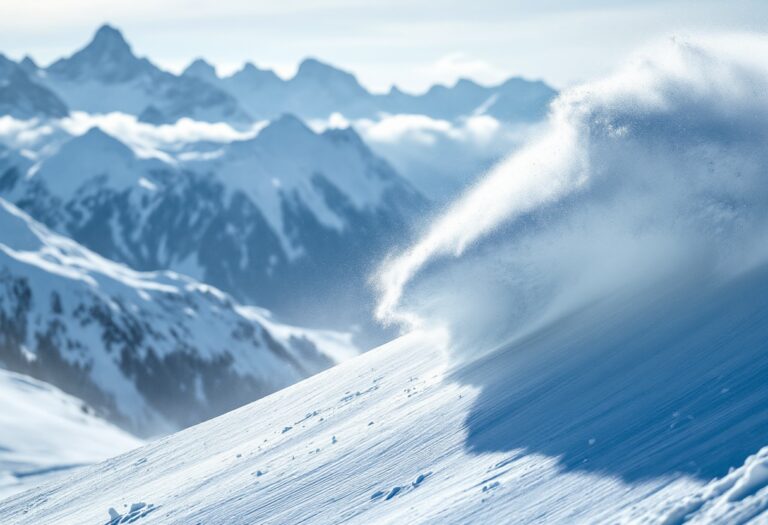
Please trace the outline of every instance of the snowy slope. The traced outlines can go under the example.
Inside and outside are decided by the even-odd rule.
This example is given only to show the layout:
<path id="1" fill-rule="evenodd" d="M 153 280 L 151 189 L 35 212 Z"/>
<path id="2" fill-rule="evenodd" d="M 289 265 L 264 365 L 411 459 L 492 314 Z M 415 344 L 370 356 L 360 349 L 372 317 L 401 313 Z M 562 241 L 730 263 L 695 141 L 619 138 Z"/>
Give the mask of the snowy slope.
<path id="1" fill-rule="evenodd" d="M 106 459 L 142 445 L 141 441 L 97 417 L 86 404 L 50 385 L 23 375 L 0 369 L 0 396 L 3 406 L 0 416 L 0 499 L 30 487 L 64 475 L 74 468 Z"/>
<path id="2" fill-rule="evenodd" d="M 240 306 L 220 290 L 175 273 L 139 273 L 103 258 L 68 239 L 51 232 L 8 203 L 0 201 L 0 358 L 6 367 L 46 380 L 93 405 L 103 416 L 141 434 L 168 432 L 204 420 L 288 385 L 354 354 L 348 335 L 299 329 L 277 323 L 268 312 Z"/>
<path id="3" fill-rule="evenodd" d="M 763 268 L 690 297 L 700 307 L 680 311 L 673 304 L 650 318 L 637 317 L 619 304 L 601 305 L 567 321 L 557 323 L 475 361 L 459 361 L 446 352 L 446 339 L 438 333 L 414 333 L 238 410 L 4 503 L 0 521 L 15 523 L 107 523 L 111 506 L 123 515 L 137 502 L 153 506 L 131 515 L 141 523 L 271 524 L 296 523 L 668 523 L 716 517 L 723 523 L 740 523 L 768 511 L 768 483 L 765 454 L 747 459 L 768 443 L 768 383 L 768 267 Z"/>

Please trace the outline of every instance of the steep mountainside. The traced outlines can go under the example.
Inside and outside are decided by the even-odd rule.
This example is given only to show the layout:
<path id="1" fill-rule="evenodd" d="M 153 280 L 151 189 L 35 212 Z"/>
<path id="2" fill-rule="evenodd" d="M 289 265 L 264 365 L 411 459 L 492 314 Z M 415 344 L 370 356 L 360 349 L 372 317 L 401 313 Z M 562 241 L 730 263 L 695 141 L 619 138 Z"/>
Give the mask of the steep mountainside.
<path id="1" fill-rule="evenodd" d="M 589 308 L 473 361 L 448 357 L 453 345 L 435 333 L 414 333 L 243 408 L 77 474 L 66 480 L 5 502 L 0 521 L 23 524 L 107 523 L 110 507 L 140 524 L 225 523 L 229 524 L 338 523 L 682 523 L 751 523 L 764 521 L 768 510 L 768 455 L 766 451 L 768 392 L 768 269 L 764 266 L 727 282 L 684 291 L 684 303 L 653 300 L 643 316 L 634 315 L 636 306 L 619 300 Z"/>
<path id="2" fill-rule="evenodd" d="M 91 404 L 103 416 L 141 434 L 167 432 L 204 420 L 274 391 L 329 366 L 354 352 L 347 338 L 340 334 L 308 331 L 277 324 L 265 312 L 240 306 L 219 290 L 174 273 L 139 273 L 107 260 L 65 238 L 53 233 L 0 199 L 0 359 L 7 368 L 45 380 Z"/>
<path id="3" fill-rule="evenodd" d="M 303 323 L 324 323 L 332 318 L 338 327 L 368 316 L 363 311 L 369 294 L 365 286 L 372 262 L 392 238 L 404 235 L 413 214 L 424 209 L 425 200 L 385 162 L 371 153 L 353 130 L 331 130 L 317 135 L 295 118 L 285 116 L 267 127 L 253 139 L 225 144 L 190 144 L 171 162 L 137 156 L 129 147 L 96 128 L 67 142 L 53 154 L 36 162 L 18 157 L 0 172 L 0 194 L 49 226 L 109 258 L 142 270 L 172 269 L 210 283 L 250 303 L 266 306 Z M 326 309 L 329 301 L 338 306 L 333 314 Z M 302 294 L 285 292 L 300 289 Z"/>

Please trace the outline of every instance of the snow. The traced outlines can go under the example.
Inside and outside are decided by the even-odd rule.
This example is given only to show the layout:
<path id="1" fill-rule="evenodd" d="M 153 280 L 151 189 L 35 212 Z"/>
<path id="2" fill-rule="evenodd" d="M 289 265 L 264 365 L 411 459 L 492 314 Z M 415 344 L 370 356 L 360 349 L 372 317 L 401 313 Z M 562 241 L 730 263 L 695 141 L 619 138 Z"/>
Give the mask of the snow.
<path id="1" fill-rule="evenodd" d="M 122 368 L 120 352 L 111 351 L 99 323 L 80 323 L 75 312 L 81 307 L 109 305 L 116 324 L 133 323 L 140 327 L 151 321 L 152 331 L 132 350 L 140 360 L 149 352 L 161 358 L 177 352 L 176 334 L 182 333 L 196 358 L 206 362 L 224 360 L 234 373 L 259 381 L 267 392 L 289 385 L 314 371 L 313 356 L 306 356 L 294 343 L 297 337 L 314 345 L 319 353 L 334 359 L 345 359 L 357 353 L 349 335 L 338 332 L 306 330 L 284 325 L 270 318 L 269 312 L 251 313 L 219 290 L 173 272 L 138 272 L 108 260 L 47 229 L 13 206 L 0 199 L 0 271 L 14 278 L 22 278 L 29 285 L 32 296 L 31 309 L 24 331 L 26 348 L 36 348 L 36 333 L 45 333 L 49 322 L 60 322 L 49 310 L 48 299 L 55 294 L 61 298 L 68 341 L 78 343 L 63 345 L 59 350 L 64 361 L 85 368 L 93 382 L 104 392 L 113 397 L 119 411 L 138 428 L 154 427 L 153 432 L 168 432 L 176 429 L 158 416 L 134 381 Z M 255 330 L 251 339 L 238 335 L 238 327 L 245 325 Z M 273 339 L 283 346 L 286 355 L 273 351 L 269 343 Z M 10 306 L 0 301 L 0 308 L 6 309 L 14 305 L 10 297 Z M 191 317 L 181 305 L 193 309 L 195 316 Z"/>
<path id="2" fill-rule="evenodd" d="M 109 508 L 128 508 L 134 502 L 152 503 L 157 509 L 139 523 L 442 523 L 675 523 L 673 518 L 718 516 L 718 521 L 731 523 L 730 516 L 756 516 L 768 509 L 764 451 L 748 459 L 766 443 L 764 408 L 768 393 L 761 375 L 767 367 L 765 347 L 768 275 L 764 268 L 712 292 L 722 302 L 715 307 L 707 297 L 684 319 L 667 311 L 658 313 L 671 324 L 627 315 L 638 327 L 595 323 L 617 307 L 613 304 L 551 327 L 475 361 L 454 358 L 444 331 L 415 332 L 247 406 L 27 494 L 5 502 L 0 521 L 18 523 L 107 522 Z M 606 340 L 605 345 L 591 343 L 593 336 Z M 730 394 L 721 395 L 722 385 L 730 385 Z"/>
<path id="3" fill-rule="evenodd" d="M 296 118 L 286 115 L 269 124 L 252 139 L 231 142 L 222 151 L 203 154 L 184 154 L 182 167 L 201 173 L 213 173 L 231 192 L 242 191 L 256 202 L 273 230 L 278 234 L 286 252 L 296 258 L 298 247 L 293 246 L 283 222 L 283 203 L 285 198 L 291 199 L 300 198 L 322 225 L 341 231 L 346 225 L 344 216 L 329 206 L 326 196 L 316 186 L 314 177 L 321 176 L 331 182 L 357 210 L 370 210 L 381 207 L 384 191 L 398 179 L 393 169 L 355 142 L 361 140 L 350 130 L 331 130 L 324 133 L 316 133 Z"/>
<path id="4" fill-rule="evenodd" d="M 83 402 L 50 385 L 23 375 L 0 369 L 0 397 L 3 401 L 3 407 L 0 413 L 0 499 L 48 479 L 61 475 L 79 466 L 99 461 L 142 445 L 141 441 L 96 416 Z"/>

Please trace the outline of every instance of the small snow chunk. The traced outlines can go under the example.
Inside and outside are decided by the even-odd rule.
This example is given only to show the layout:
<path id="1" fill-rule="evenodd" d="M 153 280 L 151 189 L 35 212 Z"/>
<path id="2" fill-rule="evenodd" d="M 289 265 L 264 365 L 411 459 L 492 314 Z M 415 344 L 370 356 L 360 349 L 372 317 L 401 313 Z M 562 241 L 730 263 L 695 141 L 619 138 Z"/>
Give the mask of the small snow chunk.
<path id="1" fill-rule="evenodd" d="M 591 446 L 592 446 L 596 443 L 596 439 L 595 438 L 591 438 L 588 440 L 588 444 Z"/>
<path id="2" fill-rule="evenodd" d="M 337 439 L 335 435 L 333 436 L 332 437 L 331 443 L 333 444 L 336 444 L 337 443 Z"/>
<path id="3" fill-rule="evenodd" d="M 290 426 L 287 426 L 283 428 L 282 433 L 284 434 L 291 430 L 294 427 Z"/>
<path id="4" fill-rule="evenodd" d="M 488 485 L 484 485 L 482 489 L 482 492 L 487 492 L 496 488 L 500 486 L 500 482 L 496 481 Z"/>
<path id="5" fill-rule="evenodd" d="M 402 489 L 402 487 L 398 486 L 394 486 L 389 492 L 385 498 L 387 501 L 391 499 L 397 495 Z"/>
<path id="6" fill-rule="evenodd" d="M 371 420 L 368 424 L 368 426 L 370 426 L 374 425 L 374 422 L 372 421 Z"/>
<path id="7" fill-rule="evenodd" d="M 264 475 L 264 472 L 260 470 L 257 470 L 255 474 L 256 477 L 260 477 Z"/>

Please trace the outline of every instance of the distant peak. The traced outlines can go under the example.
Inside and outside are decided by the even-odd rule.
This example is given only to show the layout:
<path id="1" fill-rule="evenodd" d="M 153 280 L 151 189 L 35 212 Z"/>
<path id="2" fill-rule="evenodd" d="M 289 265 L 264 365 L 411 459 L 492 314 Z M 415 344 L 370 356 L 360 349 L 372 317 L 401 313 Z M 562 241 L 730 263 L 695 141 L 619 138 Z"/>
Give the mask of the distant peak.
<path id="1" fill-rule="evenodd" d="M 241 69 L 234 73 L 230 78 L 253 82 L 283 82 L 271 69 L 262 69 L 250 62 L 246 62 Z"/>
<path id="2" fill-rule="evenodd" d="M 190 76 L 205 80 L 218 78 L 215 67 L 211 64 L 202 58 L 197 58 L 187 66 L 182 75 L 186 76 Z"/>
<path id="3" fill-rule="evenodd" d="M 343 128 L 335 128 L 327 129 L 322 135 L 336 142 L 342 142 L 352 144 L 367 149 L 367 147 L 362 139 L 355 129 L 351 125 Z"/>
<path id="4" fill-rule="evenodd" d="M 86 77 L 95 78 L 107 82 L 121 82 L 133 78 L 142 72 L 145 72 L 153 67 L 148 61 L 136 57 L 120 31 L 109 25 L 103 25 L 97 31 L 88 45 L 68 58 L 61 59 L 48 67 L 48 72 L 73 80 L 80 79 Z"/>
<path id="5" fill-rule="evenodd" d="M 467 87 L 471 87 L 473 88 L 481 86 L 478 83 L 471 79 L 464 77 L 460 77 L 457 81 L 455 85 L 456 88 Z"/>
<path id="6" fill-rule="evenodd" d="M 292 114 L 284 113 L 270 123 L 268 127 L 272 127 L 286 129 L 294 129 L 307 131 L 311 131 L 302 120 Z"/>
<path id="7" fill-rule="evenodd" d="M 80 136 L 81 139 L 91 141 L 102 141 L 117 140 L 110 135 L 105 132 L 98 126 L 93 126 Z"/>
<path id="8" fill-rule="evenodd" d="M 299 64 L 299 68 L 296 72 L 294 79 L 299 79 L 308 78 L 324 80 L 331 78 L 343 79 L 348 82 L 352 82 L 356 84 L 357 80 L 353 74 L 316 59 L 317 58 L 306 58 Z"/>
<path id="9" fill-rule="evenodd" d="M 393 84 L 390 88 L 389 93 L 391 95 L 403 95 L 404 93 L 397 85 Z"/>
<path id="10" fill-rule="evenodd" d="M 92 40 L 91 45 L 123 46 L 124 47 L 129 48 L 129 46 L 122 34 L 117 28 L 108 24 L 103 24 L 96 32 Z"/>
<path id="11" fill-rule="evenodd" d="M 122 154 L 127 154 L 132 156 L 132 150 L 118 139 L 107 133 L 97 126 L 93 126 L 84 134 L 74 138 L 69 143 L 81 146 L 85 146 L 90 150 L 101 150 L 99 151 L 110 150 Z"/>
<path id="12" fill-rule="evenodd" d="M 316 76 L 327 76 L 331 75 L 338 76 L 342 76 L 354 78 L 352 74 L 337 68 L 331 65 L 314 58 L 305 58 L 300 64 L 295 77 Z"/>
<path id="13" fill-rule="evenodd" d="M 26 69 L 31 69 L 35 70 L 39 69 L 39 67 L 32 57 L 28 55 L 25 55 L 20 63 L 21 66 Z"/>
<path id="14" fill-rule="evenodd" d="M 274 137 L 285 138 L 289 137 L 294 138 L 301 135 L 316 135 L 302 120 L 291 114 L 283 114 L 268 124 L 257 136 L 257 140 L 262 140 Z"/>

